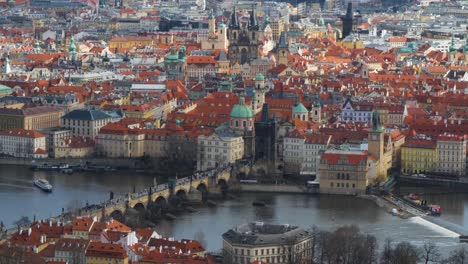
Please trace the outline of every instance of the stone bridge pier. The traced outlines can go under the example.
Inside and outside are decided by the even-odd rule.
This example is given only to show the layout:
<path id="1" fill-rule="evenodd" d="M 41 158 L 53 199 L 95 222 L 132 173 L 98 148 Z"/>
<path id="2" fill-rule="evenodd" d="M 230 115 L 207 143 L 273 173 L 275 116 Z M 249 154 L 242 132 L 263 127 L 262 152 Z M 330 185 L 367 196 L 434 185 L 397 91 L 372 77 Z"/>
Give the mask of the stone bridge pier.
<path id="1" fill-rule="evenodd" d="M 225 170 L 206 177 L 197 176 L 197 175 L 177 180 L 176 186 L 174 188 L 172 192 L 166 183 L 155 187 L 151 187 L 151 194 L 146 190 L 138 193 L 128 194 L 124 197 L 120 197 L 107 202 L 103 210 L 96 210 L 89 213 L 94 216 L 101 217 L 103 213 L 107 216 L 122 221 L 128 208 L 132 208 L 138 211 L 145 211 L 151 202 L 153 206 L 164 208 L 168 206 L 171 196 L 175 196 L 183 200 L 201 201 L 209 193 L 221 193 L 228 188 L 228 183 L 231 178 L 230 170 Z"/>

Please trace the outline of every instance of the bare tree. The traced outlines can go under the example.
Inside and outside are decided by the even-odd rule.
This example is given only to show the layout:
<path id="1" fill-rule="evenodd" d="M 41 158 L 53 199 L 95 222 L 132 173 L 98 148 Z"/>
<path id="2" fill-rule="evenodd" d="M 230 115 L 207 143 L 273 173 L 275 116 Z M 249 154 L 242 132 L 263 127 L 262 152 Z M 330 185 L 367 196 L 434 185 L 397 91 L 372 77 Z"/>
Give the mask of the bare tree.
<path id="1" fill-rule="evenodd" d="M 432 242 L 427 242 L 423 245 L 421 253 L 421 257 L 425 264 L 434 263 L 438 263 L 440 260 L 440 255 L 441 257 L 439 250 L 436 245 Z"/>
<path id="2" fill-rule="evenodd" d="M 468 252 L 462 247 L 458 249 L 451 252 L 450 257 L 443 261 L 443 263 L 450 264 L 467 264 L 468 262 Z"/>
<path id="3" fill-rule="evenodd" d="M 392 247 L 390 241 L 387 241 L 381 254 L 381 264 L 417 264 L 420 259 L 420 250 L 415 246 L 407 242 L 401 242 L 394 247 Z"/>

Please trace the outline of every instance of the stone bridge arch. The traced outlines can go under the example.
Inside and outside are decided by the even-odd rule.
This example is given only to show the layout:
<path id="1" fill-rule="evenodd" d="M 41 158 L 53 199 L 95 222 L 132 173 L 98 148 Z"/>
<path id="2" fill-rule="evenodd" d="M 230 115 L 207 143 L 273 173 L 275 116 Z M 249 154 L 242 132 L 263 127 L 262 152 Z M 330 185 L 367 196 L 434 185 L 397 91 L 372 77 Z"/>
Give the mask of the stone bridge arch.
<path id="1" fill-rule="evenodd" d="M 146 209 L 145 205 L 141 202 L 136 203 L 133 207 L 133 209 L 134 209 L 140 213 L 144 212 Z"/>
<path id="2" fill-rule="evenodd" d="M 160 208 L 165 208 L 167 205 L 167 199 L 163 196 L 159 196 L 155 199 L 154 203 L 155 207 Z"/>
<path id="3" fill-rule="evenodd" d="M 182 200 L 187 200 L 188 195 L 188 191 L 183 188 L 181 188 L 175 192 L 175 196 Z"/>
<path id="4" fill-rule="evenodd" d="M 123 222 L 124 220 L 124 213 L 119 209 L 115 209 L 115 210 L 111 212 L 110 217 L 112 217 L 112 218 L 117 220 L 118 221 Z"/>

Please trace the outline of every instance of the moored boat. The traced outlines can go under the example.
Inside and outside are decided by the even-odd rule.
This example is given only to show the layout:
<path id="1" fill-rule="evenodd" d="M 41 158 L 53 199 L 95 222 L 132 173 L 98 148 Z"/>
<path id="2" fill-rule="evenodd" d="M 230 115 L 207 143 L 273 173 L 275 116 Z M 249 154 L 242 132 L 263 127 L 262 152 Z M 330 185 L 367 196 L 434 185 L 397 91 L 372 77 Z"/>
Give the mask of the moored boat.
<path id="1" fill-rule="evenodd" d="M 262 207 L 267 205 L 263 202 L 258 200 L 256 200 L 252 202 L 252 205 L 255 206 L 261 206 Z"/>
<path id="2" fill-rule="evenodd" d="M 33 184 L 42 190 L 46 192 L 52 192 L 53 187 L 52 186 L 47 180 L 43 179 L 35 179 L 33 182 Z"/>

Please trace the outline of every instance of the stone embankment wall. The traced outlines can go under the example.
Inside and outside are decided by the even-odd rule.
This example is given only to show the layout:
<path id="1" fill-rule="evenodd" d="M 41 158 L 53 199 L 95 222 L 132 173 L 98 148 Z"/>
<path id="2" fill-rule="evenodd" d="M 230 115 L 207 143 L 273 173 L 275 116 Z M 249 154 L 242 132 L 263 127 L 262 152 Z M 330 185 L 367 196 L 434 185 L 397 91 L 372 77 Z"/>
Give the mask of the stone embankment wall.
<path id="1" fill-rule="evenodd" d="M 230 188 L 236 190 L 244 192 L 258 192 L 291 193 L 318 193 L 318 190 L 313 190 L 308 188 L 304 186 L 293 185 L 281 184 L 238 184 L 237 186 Z"/>

